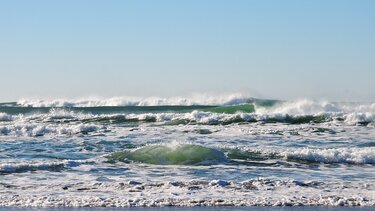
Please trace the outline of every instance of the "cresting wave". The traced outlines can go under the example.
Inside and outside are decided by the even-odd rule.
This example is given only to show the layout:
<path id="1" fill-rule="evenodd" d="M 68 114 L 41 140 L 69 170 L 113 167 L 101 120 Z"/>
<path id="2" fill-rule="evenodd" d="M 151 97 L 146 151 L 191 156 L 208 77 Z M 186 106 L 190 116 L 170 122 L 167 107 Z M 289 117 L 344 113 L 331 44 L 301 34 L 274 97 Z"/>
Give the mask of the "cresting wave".
<path id="1" fill-rule="evenodd" d="M 282 160 L 305 163 L 331 163 L 354 164 L 375 164 L 375 147 L 361 148 L 310 149 L 308 148 L 284 150 L 241 150 L 236 148 L 232 149 L 215 149 L 193 144 L 177 144 L 154 145 L 150 145 L 126 151 L 113 153 L 108 157 L 111 161 L 132 162 L 136 162 L 161 165 L 196 165 L 221 164 L 239 161 L 244 162 L 248 161 L 251 162 L 273 160 Z"/>
<path id="2" fill-rule="evenodd" d="M 77 99 L 73 100 L 63 99 L 55 99 L 51 100 L 43 99 L 22 99 L 13 103 L 0 103 L 0 107 L 31 107 L 36 108 L 67 107 L 72 108 L 77 107 L 81 108 L 96 107 L 109 107 L 144 106 L 199 106 L 232 106 L 236 105 L 249 104 L 255 107 L 256 113 L 263 114 L 278 114 L 301 115 L 314 115 L 324 113 L 375 113 L 375 103 L 345 102 L 337 102 L 321 101 L 305 99 L 291 101 L 273 100 L 269 100 L 253 98 L 242 94 L 233 94 L 231 95 L 215 96 L 201 95 L 197 95 L 189 97 L 172 97 L 168 98 L 154 97 L 143 98 L 139 97 L 129 97 L 97 98 Z"/>
<path id="3" fill-rule="evenodd" d="M 245 103 L 249 101 L 250 97 L 240 94 L 236 94 L 217 96 L 213 96 L 203 95 L 199 94 L 188 97 L 172 97 L 168 98 L 156 97 L 124 97 L 100 98 L 74 99 L 76 100 L 62 99 L 55 99 L 51 100 L 43 99 L 23 99 L 19 100 L 16 104 L 6 104 L 9 106 L 15 105 L 25 107 L 92 107 L 115 106 L 149 106 L 172 105 L 183 105 L 187 106 L 194 105 L 236 105 Z"/>
<path id="4" fill-rule="evenodd" d="M 0 107 L 0 134 L 7 135 L 15 134 L 42 135 L 45 133 L 53 133 L 56 131 L 63 131 L 60 133 L 92 132 L 104 127 L 105 125 L 137 123 L 161 123 L 169 125 L 190 124 L 225 125 L 236 123 L 256 122 L 300 124 L 332 122 L 336 124 L 357 125 L 373 125 L 375 121 L 375 104 L 347 104 L 343 105 L 325 104 L 321 104 L 309 101 L 302 101 L 297 103 L 269 103 L 263 106 L 260 102 L 251 104 L 245 104 L 234 106 L 191 106 L 183 107 L 179 106 L 143 107 L 76 108 L 46 108 L 40 109 Z"/>
<path id="5" fill-rule="evenodd" d="M 266 163 L 267 166 L 272 165 L 280 165 L 276 160 L 282 160 L 290 162 L 305 163 L 352 164 L 360 165 L 365 164 L 375 165 L 375 147 L 361 148 L 311 149 L 307 148 L 292 150 L 276 150 L 272 151 L 268 150 L 255 150 L 223 149 L 217 149 L 191 144 L 164 144 L 162 145 L 148 145 L 146 146 L 113 153 L 106 156 L 108 162 L 112 163 L 120 161 L 120 162 L 133 163 L 131 162 L 159 165 L 229 165 L 238 165 L 239 162 L 245 165 L 252 165 L 261 166 L 266 161 L 273 161 L 270 163 Z M 36 161 L 26 161 L 0 163 L 0 175 L 38 171 L 61 171 L 67 168 L 74 168 L 86 163 L 90 163 L 90 160 L 83 161 L 77 160 Z"/>
<path id="6" fill-rule="evenodd" d="M 133 150 L 129 150 L 124 152 L 120 152 L 114 153 L 110 156 L 110 159 L 115 160 L 126 162 L 133 161 L 152 164 L 165 165 L 198 165 L 211 164 L 227 160 L 224 155 L 221 151 L 214 149 L 197 145 L 185 144 L 174 144 L 172 145 L 151 145 L 143 147 Z"/>
<path id="7" fill-rule="evenodd" d="M 367 124 L 375 121 L 375 103 L 344 103 L 306 100 L 290 101 L 264 100 L 233 95 L 228 97 L 199 98 L 198 100 L 194 98 L 148 98 L 144 99 L 132 98 L 113 98 L 101 100 L 78 100 L 74 101 L 58 100 L 47 101 L 45 100 L 21 100 L 16 103 L 0 104 L 0 121 L 11 121 L 17 119 L 19 114 L 21 118 L 28 115 L 34 116 L 40 114 L 40 118 L 53 118 L 56 116 L 56 107 L 68 109 L 63 115 L 71 116 L 68 118 L 82 120 L 81 116 L 85 115 L 94 120 L 103 121 L 107 120 L 113 122 L 139 121 L 160 122 L 177 121 L 184 122 L 194 122 L 206 124 L 229 124 L 237 122 L 253 122 L 257 121 L 272 122 L 281 122 L 297 124 L 302 123 L 316 122 L 316 123 L 333 121 L 344 122 L 350 124 Z M 65 117 L 61 115 L 61 120 Z"/>
<path id="8" fill-rule="evenodd" d="M 96 114 L 76 112 L 65 110 L 58 110 L 52 109 L 47 113 L 38 113 L 11 115 L 4 113 L 0 113 L 0 135 L 19 136 L 42 136 L 48 134 L 72 135 L 77 134 L 87 134 L 93 132 L 108 132 L 108 126 L 127 125 L 132 126 L 145 123 L 149 124 L 154 123 L 157 125 L 226 125 L 238 123 L 251 123 L 255 122 L 268 123 L 281 123 L 298 124 L 321 123 L 330 122 L 339 125 L 361 125 L 374 126 L 375 120 L 375 113 L 336 113 L 312 115 L 267 114 L 237 112 L 232 114 L 194 110 L 194 111 L 174 113 L 173 112 L 153 113 Z"/>
<path id="9" fill-rule="evenodd" d="M 83 101 L 20 101 L 16 103 L 0 103 L 0 206 L 20 207 L 24 206 L 47 207 L 83 207 L 182 206 L 301 206 L 307 205 L 334 206 L 375 206 L 374 190 L 375 170 L 375 103 L 344 103 L 307 100 L 291 101 L 265 100 L 236 96 L 231 98 L 130 99 L 126 98 Z"/>

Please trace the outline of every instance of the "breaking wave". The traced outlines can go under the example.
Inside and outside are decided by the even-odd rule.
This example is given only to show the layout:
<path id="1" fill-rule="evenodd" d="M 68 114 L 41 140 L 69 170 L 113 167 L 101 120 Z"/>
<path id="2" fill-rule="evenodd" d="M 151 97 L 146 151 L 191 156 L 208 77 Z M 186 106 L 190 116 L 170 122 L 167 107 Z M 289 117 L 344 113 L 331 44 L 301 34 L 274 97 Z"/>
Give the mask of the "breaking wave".
<path id="1" fill-rule="evenodd" d="M 278 160 L 283 160 L 295 162 L 310 163 L 332 163 L 355 164 L 375 164 L 375 147 L 368 147 L 366 148 L 338 148 L 322 149 L 304 148 L 289 150 L 279 151 L 281 150 L 245 150 L 235 149 L 225 150 L 228 158 L 236 160 L 253 161 Z"/>
<path id="2" fill-rule="evenodd" d="M 4 114 L 0 114 L 0 135 L 25 136 L 42 136 L 48 134 L 68 135 L 77 134 L 86 134 L 94 132 L 104 132 L 108 131 L 108 127 L 123 126 L 128 126 L 132 127 L 141 124 L 154 124 L 154 126 L 163 125 L 167 126 L 174 125 L 226 125 L 240 123 L 252 123 L 256 122 L 265 123 L 311 124 L 312 123 L 322 123 L 331 122 L 337 125 L 362 125 L 373 126 L 375 122 L 375 113 L 325 113 L 313 115 L 266 114 L 241 112 L 229 113 L 217 113 L 208 111 L 196 110 L 186 112 L 140 113 L 98 114 L 84 113 L 65 110 L 52 110 L 47 113 L 42 113 L 20 114 L 16 115 Z"/>
<path id="3" fill-rule="evenodd" d="M 292 160 L 325 163 L 338 163 L 361 164 L 375 164 L 375 147 L 369 147 L 367 148 L 355 148 L 333 149 L 308 149 L 308 148 L 293 150 L 295 151 L 280 153 L 287 159 Z"/>
<path id="4" fill-rule="evenodd" d="M 215 96 L 201 95 L 194 95 L 188 98 L 184 97 L 172 97 L 168 98 L 156 97 L 119 97 L 107 98 L 103 99 L 99 98 L 75 99 L 76 100 L 62 99 L 56 99 L 52 100 L 42 99 L 23 99 L 19 100 L 16 104 L 17 106 L 28 107 L 92 107 L 115 106 L 149 106 L 172 105 L 183 105 L 187 106 L 194 105 L 237 105 L 245 103 L 249 101 L 250 97 L 240 94 L 234 94 L 230 95 Z"/>
<path id="5" fill-rule="evenodd" d="M 138 162 L 150 164 L 165 165 L 197 165 L 214 164 L 227 163 L 233 161 L 239 161 L 260 162 L 270 160 L 283 160 L 292 162 L 309 163 L 331 163 L 354 164 L 375 164 L 375 147 L 361 148 L 346 148 L 316 149 L 305 148 L 281 151 L 275 150 L 273 151 L 264 149 L 262 150 L 242 150 L 237 148 L 235 149 L 217 149 L 206 147 L 200 145 L 186 144 L 181 144 L 171 143 L 173 144 L 149 145 L 134 149 L 113 153 L 108 157 L 111 161 L 134 162 Z"/>
<path id="6" fill-rule="evenodd" d="M 0 105 L 0 135 L 29 136 L 42 136 L 46 134 L 84 134 L 95 132 L 107 131 L 107 127 L 113 125 L 137 125 L 145 123 L 155 123 L 154 125 L 226 125 L 238 123 L 251 123 L 255 122 L 270 123 L 305 124 L 333 123 L 338 125 L 371 126 L 375 125 L 375 103 L 340 103 L 305 100 L 287 102 L 287 101 L 264 100 L 251 98 L 241 98 L 237 96 L 226 98 L 216 98 L 201 101 L 187 100 L 174 101 L 170 99 L 152 101 L 148 99 L 144 101 L 134 101 L 133 106 L 117 106 L 128 104 L 121 100 L 87 101 L 79 101 L 68 103 L 64 101 L 21 101 L 16 104 L 10 105 L 9 103 Z M 61 106 L 64 108 L 56 108 L 52 106 Z M 115 107 L 99 107 L 111 105 Z M 143 105 L 159 105 L 157 106 L 141 106 Z M 221 102 L 222 105 L 212 105 Z M 171 105 L 160 106 L 164 103 Z M 197 105 L 206 103 L 211 105 Z"/>
<path id="7" fill-rule="evenodd" d="M 110 157 L 110 159 L 115 160 L 126 162 L 132 161 L 146 163 L 150 164 L 167 165 L 195 165 L 210 164 L 215 162 L 224 161 L 226 160 L 224 153 L 218 150 L 210 148 L 197 145 L 185 144 L 175 144 L 171 145 L 150 145 L 139 148 L 138 149 L 121 152 L 113 153 Z"/>
<path id="8" fill-rule="evenodd" d="M 12 121 L 13 119 L 12 115 L 11 115 L 4 113 L 0 112 L 0 122 L 3 121 Z"/>

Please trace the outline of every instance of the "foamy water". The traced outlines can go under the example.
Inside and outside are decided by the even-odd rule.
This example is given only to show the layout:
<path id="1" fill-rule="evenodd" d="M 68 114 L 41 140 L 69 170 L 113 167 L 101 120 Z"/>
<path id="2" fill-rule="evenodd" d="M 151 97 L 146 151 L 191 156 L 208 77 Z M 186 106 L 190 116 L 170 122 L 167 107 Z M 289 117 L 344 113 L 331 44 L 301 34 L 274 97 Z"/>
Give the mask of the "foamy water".
<path id="1" fill-rule="evenodd" d="M 0 206 L 22 207 L 102 207 L 157 206 L 292 206 L 311 205 L 336 206 L 375 206 L 375 103 L 345 103 L 305 100 L 289 102 L 285 101 L 261 100 L 235 95 L 227 97 L 156 98 L 125 98 L 61 100 L 30 100 L 24 99 L 14 103 L 0 104 Z"/>

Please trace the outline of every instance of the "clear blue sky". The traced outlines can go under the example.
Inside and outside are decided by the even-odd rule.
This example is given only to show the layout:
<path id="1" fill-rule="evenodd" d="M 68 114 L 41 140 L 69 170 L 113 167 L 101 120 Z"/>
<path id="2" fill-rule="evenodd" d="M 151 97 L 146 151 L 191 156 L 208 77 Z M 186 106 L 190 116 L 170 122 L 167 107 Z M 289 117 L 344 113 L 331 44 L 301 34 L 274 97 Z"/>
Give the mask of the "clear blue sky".
<path id="1" fill-rule="evenodd" d="M 267 0 L 188 0 L 184 1 L 142 0 L 98 0 L 0 0 L 0 101 L 12 101 L 24 97 L 72 98 L 90 96 L 182 96 L 194 93 L 223 93 L 240 92 L 259 97 L 283 99 L 306 98 L 321 98 L 339 100 L 375 101 L 375 0 L 295 0 L 291 1 Z"/>

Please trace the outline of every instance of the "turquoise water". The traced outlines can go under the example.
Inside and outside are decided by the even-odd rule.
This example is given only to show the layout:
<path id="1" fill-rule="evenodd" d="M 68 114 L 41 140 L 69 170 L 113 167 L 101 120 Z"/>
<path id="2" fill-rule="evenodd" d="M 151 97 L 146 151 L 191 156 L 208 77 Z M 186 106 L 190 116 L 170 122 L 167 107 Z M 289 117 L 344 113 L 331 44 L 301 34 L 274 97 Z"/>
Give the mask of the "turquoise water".
<path id="1" fill-rule="evenodd" d="M 181 206 L 349 206 L 375 206 L 375 103 L 345 103 L 304 100 L 298 101 L 247 99 L 232 99 L 227 102 L 217 103 L 196 104 L 188 100 L 158 100 L 133 102 L 129 100 L 105 101 L 24 101 L 0 104 L 0 206 L 13 207 L 88 207 Z"/>

